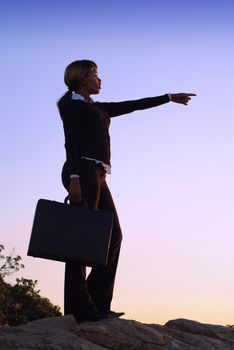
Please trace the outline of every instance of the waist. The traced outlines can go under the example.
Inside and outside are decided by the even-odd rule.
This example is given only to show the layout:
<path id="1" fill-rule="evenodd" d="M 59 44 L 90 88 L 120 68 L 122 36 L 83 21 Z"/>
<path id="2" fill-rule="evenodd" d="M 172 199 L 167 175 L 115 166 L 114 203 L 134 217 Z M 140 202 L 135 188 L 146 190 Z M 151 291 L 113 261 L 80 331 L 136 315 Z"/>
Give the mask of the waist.
<path id="1" fill-rule="evenodd" d="M 111 165 L 105 163 L 99 160 L 83 156 L 80 158 L 83 159 L 90 161 L 97 163 L 96 164 L 99 168 L 104 170 L 107 174 L 111 174 Z"/>

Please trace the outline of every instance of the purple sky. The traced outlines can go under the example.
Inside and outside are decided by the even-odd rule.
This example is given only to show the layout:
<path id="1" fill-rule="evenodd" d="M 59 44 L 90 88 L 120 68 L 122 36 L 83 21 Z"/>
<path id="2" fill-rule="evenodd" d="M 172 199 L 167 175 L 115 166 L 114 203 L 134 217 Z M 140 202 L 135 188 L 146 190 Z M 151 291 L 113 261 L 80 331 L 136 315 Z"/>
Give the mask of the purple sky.
<path id="1" fill-rule="evenodd" d="M 23 277 L 38 279 L 41 293 L 63 307 L 63 264 L 26 256 L 35 206 L 38 198 L 48 198 L 62 201 L 66 194 L 60 182 L 60 170 L 65 157 L 63 131 L 56 107 L 56 100 L 64 93 L 63 74 L 65 66 L 73 60 L 85 58 L 93 59 L 98 63 L 100 76 L 103 81 L 101 94 L 95 100 L 117 101 L 159 95 L 168 92 L 194 92 L 198 95 L 187 107 L 171 104 L 114 119 L 111 124 L 113 173 L 108 179 L 121 219 L 124 237 L 112 309 L 126 310 L 126 317 L 146 322 L 162 323 L 173 318 L 185 317 L 203 322 L 233 324 L 234 305 L 233 256 L 234 231 L 233 216 L 234 193 L 233 136 L 234 126 L 233 119 L 234 101 L 233 97 L 234 49 L 234 6 L 232 1 L 173 1 L 112 2 L 100 1 L 79 2 L 50 1 L 2 1 L 0 6 L 1 74 L 2 117 L 0 146 L 2 162 L 1 180 L 2 186 L 0 241 L 9 252 L 13 247 L 22 257 L 26 266 Z"/>

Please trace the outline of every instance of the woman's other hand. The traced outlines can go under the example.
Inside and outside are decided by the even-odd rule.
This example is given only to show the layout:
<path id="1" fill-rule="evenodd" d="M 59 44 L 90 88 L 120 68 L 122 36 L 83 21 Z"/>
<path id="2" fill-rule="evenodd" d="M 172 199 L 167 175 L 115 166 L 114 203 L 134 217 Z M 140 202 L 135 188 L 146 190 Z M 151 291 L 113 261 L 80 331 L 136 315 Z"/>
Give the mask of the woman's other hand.
<path id="1" fill-rule="evenodd" d="M 69 189 L 69 199 L 70 203 L 80 204 L 82 198 L 81 191 L 80 182 L 79 177 L 73 177 L 70 182 Z"/>
<path id="2" fill-rule="evenodd" d="M 191 99 L 190 95 L 191 96 L 196 96 L 196 94 L 192 93 L 179 93 L 175 94 L 171 94 L 171 101 L 177 103 L 187 105 L 188 103 Z"/>

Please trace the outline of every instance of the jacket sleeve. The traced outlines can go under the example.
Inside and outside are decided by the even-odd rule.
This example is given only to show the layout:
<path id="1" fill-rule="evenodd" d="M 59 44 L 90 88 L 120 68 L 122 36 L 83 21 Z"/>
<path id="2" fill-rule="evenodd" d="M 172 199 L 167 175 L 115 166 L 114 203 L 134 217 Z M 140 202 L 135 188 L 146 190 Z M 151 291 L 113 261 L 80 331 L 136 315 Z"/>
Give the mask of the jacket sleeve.
<path id="1" fill-rule="evenodd" d="M 166 103 L 170 101 L 169 98 L 168 94 L 165 94 L 165 95 L 153 97 L 144 98 L 142 99 L 125 101 L 121 102 L 109 102 L 111 103 L 105 102 L 96 102 L 95 104 L 101 108 L 102 109 L 106 110 L 110 117 L 114 117 L 133 112 L 138 110 L 142 110 L 158 106 Z"/>
<path id="2" fill-rule="evenodd" d="M 74 111 L 74 108 L 68 108 L 62 115 L 63 124 L 65 139 L 66 158 L 68 167 L 70 172 L 70 174 L 79 175 L 80 163 L 80 157 L 81 159 L 80 152 L 81 137 L 82 127 L 82 118 L 81 111 L 77 107 Z"/>

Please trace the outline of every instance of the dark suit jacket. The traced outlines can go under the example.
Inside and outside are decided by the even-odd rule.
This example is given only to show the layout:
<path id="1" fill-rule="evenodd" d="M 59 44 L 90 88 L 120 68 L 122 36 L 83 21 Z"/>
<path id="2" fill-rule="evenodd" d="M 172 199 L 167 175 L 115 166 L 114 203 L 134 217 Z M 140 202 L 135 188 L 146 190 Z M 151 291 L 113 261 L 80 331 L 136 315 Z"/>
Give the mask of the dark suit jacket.
<path id="1" fill-rule="evenodd" d="M 90 103 L 79 100 L 73 100 L 68 98 L 59 109 L 63 123 L 65 138 L 65 144 L 67 164 L 70 174 L 79 174 L 80 160 L 82 156 L 84 156 L 102 161 L 107 164 L 110 164 L 110 139 L 109 132 L 110 118 L 129 113 L 137 110 L 141 110 L 157 106 L 169 102 L 169 98 L 167 94 L 160 96 L 140 99 L 136 100 L 120 102 L 100 102 Z"/>

